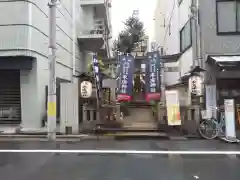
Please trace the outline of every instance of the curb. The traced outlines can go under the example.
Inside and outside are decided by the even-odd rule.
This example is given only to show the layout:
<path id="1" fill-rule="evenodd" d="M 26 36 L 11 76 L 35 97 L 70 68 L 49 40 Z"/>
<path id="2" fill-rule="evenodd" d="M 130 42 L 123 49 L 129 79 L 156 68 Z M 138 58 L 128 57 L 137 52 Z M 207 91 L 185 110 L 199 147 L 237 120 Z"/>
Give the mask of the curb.
<path id="1" fill-rule="evenodd" d="M 106 136 L 113 136 L 115 140 L 138 140 L 136 139 L 143 140 L 152 139 L 165 140 L 169 140 L 169 136 L 168 135 L 164 133 L 158 134 L 143 134 L 141 133 L 137 134 L 139 133 L 134 134 L 126 133 L 118 133 L 120 134 L 116 133 L 118 134 L 109 134 Z"/>
<path id="2" fill-rule="evenodd" d="M 57 134 L 55 142 L 77 142 L 85 140 L 107 140 L 114 139 L 114 137 L 103 136 L 87 135 L 58 135 Z M 4 134 L 6 135 L 0 135 L 0 142 L 13 141 L 34 141 L 45 142 L 49 142 L 49 141 L 46 135 L 13 135 L 7 134 L 9 135 Z"/>
<path id="3" fill-rule="evenodd" d="M 160 134 L 148 134 L 150 135 L 144 134 L 137 134 L 119 133 L 121 134 L 113 133 L 110 133 L 106 134 L 97 135 L 91 134 L 83 134 L 69 135 L 57 134 L 56 136 L 56 140 L 54 141 L 65 142 L 70 141 L 74 142 L 86 140 L 146 140 L 150 139 L 163 140 L 180 141 L 195 140 L 199 140 L 204 139 L 196 135 L 186 135 L 174 137 L 164 133 Z M 32 134 L 0 134 L 0 142 L 5 141 L 32 141 L 49 142 L 48 137 L 46 133 L 34 133 L 36 134 L 30 133 Z"/>
<path id="4" fill-rule="evenodd" d="M 240 142 L 240 140 L 238 139 L 231 139 L 230 141 L 230 139 L 218 137 L 217 139 L 222 142 L 224 142 L 230 144 L 239 144 Z"/>

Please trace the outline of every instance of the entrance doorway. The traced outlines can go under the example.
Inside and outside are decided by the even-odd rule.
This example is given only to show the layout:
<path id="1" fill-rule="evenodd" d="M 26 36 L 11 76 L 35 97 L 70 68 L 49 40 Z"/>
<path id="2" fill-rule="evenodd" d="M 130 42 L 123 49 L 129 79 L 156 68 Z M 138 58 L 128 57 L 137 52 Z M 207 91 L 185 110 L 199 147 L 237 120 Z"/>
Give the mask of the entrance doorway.
<path id="1" fill-rule="evenodd" d="M 0 124 L 20 124 L 21 122 L 21 98 L 20 79 L 20 71 L 18 70 L 0 70 Z"/>
<path id="2" fill-rule="evenodd" d="M 234 99 L 235 107 L 235 116 L 236 122 L 235 120 L 236 128 L 239 129 L 240 129 L 240 79 L 218 79 L 217 80 L 218 98 L 218 106 L 224 105 L 224 99 Z"/>
<path id="3" fill-rule="evenodd" d="M 136 101 L 144 101 L 145 99 L 145 81 L 144 83 L 145 74 L 140 72 L 141 71 L 139 71 L 135 73 L 134 76 L 133 90 L 132 94 L 133 92 L 133 100 Z"/>

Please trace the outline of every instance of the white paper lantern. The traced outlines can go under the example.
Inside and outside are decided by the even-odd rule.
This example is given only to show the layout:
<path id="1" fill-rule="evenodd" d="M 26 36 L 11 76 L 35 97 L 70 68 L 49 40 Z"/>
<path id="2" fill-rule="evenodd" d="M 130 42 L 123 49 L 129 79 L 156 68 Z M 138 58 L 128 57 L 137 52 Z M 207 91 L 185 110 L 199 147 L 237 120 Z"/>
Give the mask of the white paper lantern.
<path id="1" fill-rule="evenodd" d="M 92 93 L 92 83 L 88 81 L 83 81 L 81 84 L 80 88 L 81 90 L 81 97 L 83 98 L 87 98 L 91 97 Z"/>

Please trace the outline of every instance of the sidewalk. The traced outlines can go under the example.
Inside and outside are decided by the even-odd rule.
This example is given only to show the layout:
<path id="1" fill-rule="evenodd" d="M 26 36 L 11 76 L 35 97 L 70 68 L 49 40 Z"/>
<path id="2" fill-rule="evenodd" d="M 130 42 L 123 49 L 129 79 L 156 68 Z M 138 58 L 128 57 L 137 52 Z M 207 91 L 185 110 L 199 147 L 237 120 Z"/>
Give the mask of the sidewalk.
<path id="1" fill-rule="evenodd" d="M 107 140 L 105 139 L 112 140 L 147 140 L 152 139 L 159 140 L 182 141 L 195 140 L 199 140 L 204 139 L 198 135 L 182 134 L 181 132 L 177 131 L 170 131 L 166 132 L 162 131 L 158 132 L 157 131 L 153 132 L 149 132 L 145 131 L 141 132 L 111 131 L 107 132 L 101 132 L 98 134 L 91 133 L 87 134 L 61 134 L 59 131 L 59 127 L 58 130 L 57 134 L 56 132 L 56 137 L 57 141 L 71 141 L 94 140 Z M 0 127 L 0 141 L 5 141 L 9 140 L 18 141 L 16 140 L 22 141 L 26 140 L 27 141 L 48 141 L 48 135 L 47 137 L 48 132 L 46 127 L 38 129 L 26 129 L 28 128 L 21 129 L 18 127 L 14 126 L 8 127 L 10 126 L 6 126 L 4 127 Z M 238 130 L 238 136 L 240 132 Z"/>
<path id="2" fill-rule="evenodd" d="M 145 140 L 148 139 L 169 140 L 185 140 L 196 139 L 196 137 L 191 137 L 185 136 L 178 134 L 171 134 L 163 132 L 132 132 L 116 131 L 104 132 L 97 134 L 89 133 L 91 134 L 62 134 L 58 131 L 56 135 L 57 142 L 58 141 L 71 141 L 92 140 L 101 140 L 105 139 L 118 140 L 130 140 L 137 139 L 141 140 L 141 139 Z M 33 141 L 47 141 L 48 139 L 47 132 L 47 128 L 35 129 L 22 129 L 11 127 L 5 127 L 5 130 L 4 128 L 0 129 L 1 133 L 0 134 L 0 141 L 8 140 Z"/>

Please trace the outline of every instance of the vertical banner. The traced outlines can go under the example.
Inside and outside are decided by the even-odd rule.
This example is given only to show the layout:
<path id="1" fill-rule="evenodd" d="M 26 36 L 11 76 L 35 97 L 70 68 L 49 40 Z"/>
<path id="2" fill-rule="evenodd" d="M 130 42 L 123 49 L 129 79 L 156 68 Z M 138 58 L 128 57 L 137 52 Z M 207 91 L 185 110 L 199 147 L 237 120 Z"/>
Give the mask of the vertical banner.
<path id="1" fill-rule="evenodd" d="M 228 138 L 236 138 L 235 120 L 235 113 L 234 100 L 232 99 L 224 99 L 225 116 L 225 127 L 226 125 L 225 129 L 226 129 L 225 131 L 226 135 L 224 135 Z"/>
<path id="2" fill-rule="evenodd" d="M 165 91 L 166 102 L 167 110 L 168 125 L 173 126 L 177 125 L 181 125 L 180 107 L 179 102 L 179 96 L 178 91 L 174 90 L 170 91 Z"/>
<path id="3" fill-rule="evenodd" d="M 97 91 L 97 97 L 99 100 L 100 96 L 99 98 L 100 86 L 100 82 L 101 84 L 100 79 L 100 72 L 98 60 L 96 55 L 93 55 L 92 59 L 93 73 L 95 78 Z"/>
<path id="4" fill-rule="evenodd" d="M 160 57 L 158 51 L 154 52 L 149 52 L 147 53 L 146 68 L 145 84 L 146 86 L 146 101 L 156 100 L 160 100 L 161 88 L 160 69 Z"/>
<path id="5" fill-rule="evenodd" d="M 132 84 L 133 79 L 134 63 L 134 59 L 132 55 L 128 54 L 129 55 L 121 55 L 119 56 L 120 70 L 120 78 L 119 76 L 120 83 L 117 85 L 119 86 L 118 91 L 117 101 L 130 101 L 132 97 L 132 93 L 133 83 Z"/>
<path id="6" fill-rule="evenodd" d="M 121 74 L 120 69 L 120 52 L 118 52 L 117 55 L 117 60 L 116 75 L 117 84 L 116 93 L 116 97 L 117 99 L 117 94 L 118 96 L 120 89 L 119 91 L 120 85 L 120 79 L 121 75 L 119 74 Z"/>

